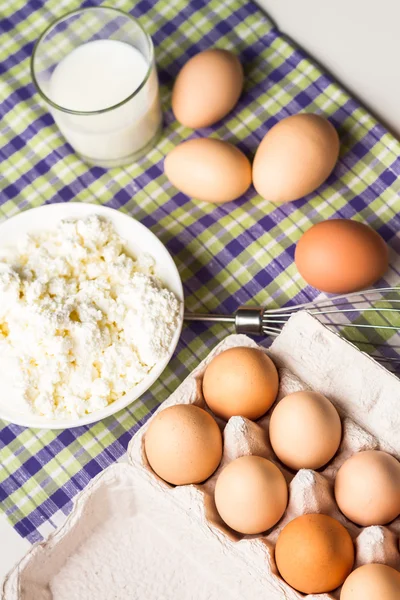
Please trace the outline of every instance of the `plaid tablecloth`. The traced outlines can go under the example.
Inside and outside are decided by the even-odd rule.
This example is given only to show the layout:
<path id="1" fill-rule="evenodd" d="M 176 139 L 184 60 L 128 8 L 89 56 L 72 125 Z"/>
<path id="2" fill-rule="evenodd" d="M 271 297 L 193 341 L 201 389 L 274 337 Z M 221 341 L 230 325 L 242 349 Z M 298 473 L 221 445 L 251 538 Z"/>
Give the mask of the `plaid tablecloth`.
<path id="1" fill-rule="evenodd" d="M 79 160 L 57 130 L 50 115 L 40 105 L 30 78 L 29 62 L 35 40 L 51 21 L 76 7 L 102 4 L 96 0 L 81 3 L 76 0 L 0 0 L 0 208 L 2 220 L 22 210 L 47 203 L 77 201 L 100 203 L 127 212 L 150 228 L 171 251 L 183 279 L 188 310 L 230 312 L 245 302 L 268 303 L 276 306 L 310 299 L 316 293 L 301 280 L 292 261 L 296 242 L 310 224 L 331 217 L 356 218 L 376 228 L 392 247 L 392 267 L 384 284 L 400 282 L 396 266 L 400 245 L 396 234 L 400 229 L 399 209 L 400 144 L 374 118 L 278 31 L 252 2 L 233 0 L 138 0 L 119 0 L 111 4 L 138 17 L 155 42 L 165 113 L 165 134 L 156 148 L 138 165 L 111 170 L 89 167 Z M 57 432 L 32 430 L 0 422 L 0 506 L 18 532 L 33 543 L 49 533 L 70 511 L 74 497 L 96 474 L 122 456 L 132 435 L 149 414 L 228 331 L 224 326 L 185 325 L 174 359 L 156 384 L 136 404 L 95 425 Z M 307 199 L 282 206 L 271 205 L 250 190 L 242 200 L 221 206 L 208 205 L 179 194 L 167 181 L 163 173 L 163 156 L 181 141 L 191 136 L 213 135 L 236 144 L 251 156 L 268 129 L 282 118 L 303 110 L 327 115 L 340 132 L 342 144 L 341 159 L 327 183 Z M 233 113 L 213 128 L 194 133 L 176 123 L 170 109 L 171 85 L 180 68 L 193 54 L 215 45 L 238 52 L 246 69 L 246 89 Z"/>

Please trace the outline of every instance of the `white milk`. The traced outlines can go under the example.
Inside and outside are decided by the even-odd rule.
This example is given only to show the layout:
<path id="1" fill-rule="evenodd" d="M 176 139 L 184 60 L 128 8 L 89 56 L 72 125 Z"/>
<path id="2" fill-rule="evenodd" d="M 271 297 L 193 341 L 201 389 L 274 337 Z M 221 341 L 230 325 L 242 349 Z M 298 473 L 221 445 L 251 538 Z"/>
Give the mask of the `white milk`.
<path id="1" fill-rule="evenodd" d="M 137 49 L 126 43 L 114 40 L 96 40 L 77 47 L 57 65 L 50 78 L 47 92 L 50 99 L 61 108 L 89 113 L 110 108 L 122 102 L 140 87 L 147 75 L 149 65 L 144 57 Z M 153 63 L 149 78 L 135 96 L 121 106 L 100 114 L 72 115 L 53 108 L 52 113 L 62 133 L 78 154 L 92 162 L 106 166 L 111 166 L 130 162 L 150 143 L 161 127 L 161 112 L 159 102 L 157 73 Z"/>

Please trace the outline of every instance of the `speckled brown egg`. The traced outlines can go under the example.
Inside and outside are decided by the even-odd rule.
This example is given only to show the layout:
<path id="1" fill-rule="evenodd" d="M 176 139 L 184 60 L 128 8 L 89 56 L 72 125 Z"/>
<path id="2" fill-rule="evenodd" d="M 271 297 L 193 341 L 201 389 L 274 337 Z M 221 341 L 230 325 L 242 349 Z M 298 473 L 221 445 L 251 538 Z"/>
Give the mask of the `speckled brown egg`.
<path id="1" fill-rule="evenodd" d="M 321 222 L 313 226 L 300 238 L 295 251 L 295 262 L 298 270 L 307 283 L 324 292 L 341 294 L 353 292 L 370 287 L 383 276 L 388 267 L 389 254 L 386 244 L 379 234 L 367 225 L 355 221 L 344 219 L 333 219 Z"/>
<path id="2" fill-rule="evenodd" d="M 264 199 L 277 203 L 287 202 L 296 200 L 314 191 L 325 181 L 332 171 L 337 161 L 339 153 L 339 137 L 333 125 L 323 117 L 313 114 L 298 114 L 283 119 L 270 129 L 261 142 L 257 150 L 253 165 L 253 184 L 257 191 Z"/>
<path id="3" fill-rule="evenodd" d="M 329 516 L 321 514 L 308 514 L 296 518 L 283 528 L 278 538 L 275 550 L 275 558 L 278 570 L 283 579 L 297 591 L 307 594 L 320 594 L 332 591 L 341 585 L 350 573 L 354 562 L 354 548 L 352 540 L 347 530 L 335 519 Z"/>
<path id="4" fill-rule="evenodd" d="M 256 456 L 243 456 L 233 461 L 224 469 L 218 478 L 215 489 L 215 501 L 218 512 L 222 518 L 232 529 L 245 534 L 255 534 L 263 532 L 274 526 L 279 521 L 287 507 L 288 497 L 288 492 L 286 480 L 277 466 L 267 459 Z"/>
<path id="5" fill-rule="evenodd" d="M 202 482 L 212 475 L 220 463 L 222 456 L 222 438 L 220 430 L 216 422 L 209 413 L 199 407 L 192 405 L 181 404 L 166 408 L 157 414 L 152 420 L 144 438 L 144 446 L 147 459 L 151 467 L 159 477 L 172 484 L 182 485 Z"/>
<path id="6" fill-rule="evenodd" d="M 400 600 L 400 572 L 389 566 L 382 564 L 368 564 L 358 568 L 349 575 L 342 588 L 340 596 L 340 600 Z"/>
<path id="7" fill-rule="evenodd" d="M 236 147 L 226 142 L 210 138 L 201 138 L 187 141 L 182 143 L 173 149 L 167 156 L 164 163 L 165 174 L 169 180 L 177 189 L 190 197 L 212 203 L 225 203 L 233 200 L 245 193 L 251 184 L 251 165 L 246 156 Z"/>
<path id="8" fill-rule="evenodd" d="M 172 109 L 177 120 L 187 127 L 196 128 L 211 126 L 227 115 L 237 103 L 243 87 L 243 70 L 240 62 L 236 55 L 226 50 L 214 48 L 201 52 L 190 59 L 183 67 L 179 73 L 174 85 L 172 96 Z"/>
<path id="9" fill-rule="evenodd" d="M 356 453 L 343 463 L 336 476 L 335 483 L 335 498 L 340 510 L 352 521 L 362 526 L 383 525 L 388 523 L 397 517 L 400 513 L 400 463 L 396 458 L 385 452 L 373 450 Z"/>
<path id="10" fill-rule="evenodd" d="M 278 403 L 271 416 L 269 431 L 272 448 L 280 460 L 289 467 L 297 470 L 302 468 L 317 469 L 326 464 L 337 452 L 341 439 L 342 430 L 340 417 L 334 405 L 323 395 L 313 391 L 299 391 L 286 396 Z"/>
<path id="11" fill-rule="evenodd" d="M 270 408 L 277 396 L 279 382 L 277 370 L 271 359 L 263 352 L 256 348 L 236 347 L 227 350 L 215 356 L 207 367 L 204 374 L 202 388 L 205 401 L 214 414 L 226 420 L 233 416 L 241 416 L 254 420 L 259 418 Z"/>

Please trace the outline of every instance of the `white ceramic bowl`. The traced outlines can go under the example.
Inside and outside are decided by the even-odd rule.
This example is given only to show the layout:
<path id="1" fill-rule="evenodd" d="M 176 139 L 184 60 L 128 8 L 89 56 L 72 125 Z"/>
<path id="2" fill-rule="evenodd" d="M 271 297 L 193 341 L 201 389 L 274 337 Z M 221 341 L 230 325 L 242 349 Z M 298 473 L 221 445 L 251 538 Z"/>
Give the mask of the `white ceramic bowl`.
<path id="1" fill-rule="evenodd" d="M 0 399 L 0 418 L 21 425 L 35 428 L 56 429 L 70 428 L 95 422 L 115 413 L 137 400 L 158 379 L 170 360 L 178 342 L 183 322 L 183 288 L 179 273 L 168 251 L 153 233 L 143 225 L 131 217 L 114 209 L 92 204 L 68 202 L 43 206 L 25 211 L 11 218 L 0 224 L 0 247 L 14 245 L 18 239 L 25 234 L 54 228 L 63 219 L 79 219 L 94 214 L 102 216 L 112 222 L 117 232 L 125 241 L 125 246 L 128 252 L 135 256 L 141 253 L 148 253 L 155 259 L 156 265 L 155 274 L 160 278 L 164 285 L 178 297 L 182 304 L 179 322 L 170 347 L 168 355 L 164 360 L 156 364 L 142 382 L 137 385 L 131 392 L 121 397 L 105 408 L 79 418 L 54 420 L 32 414 L 23 414 L 13 410 L 13 406 L 7 406 L 5 399 Z"/>

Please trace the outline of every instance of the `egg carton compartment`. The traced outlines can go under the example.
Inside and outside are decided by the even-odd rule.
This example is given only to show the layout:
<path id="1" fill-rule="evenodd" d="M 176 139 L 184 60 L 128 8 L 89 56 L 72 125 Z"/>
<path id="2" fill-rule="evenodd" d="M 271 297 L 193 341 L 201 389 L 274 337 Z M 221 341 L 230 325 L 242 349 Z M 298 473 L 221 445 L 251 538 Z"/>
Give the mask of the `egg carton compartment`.
<path id="1" fill-rule="evenodd" d="M 241 569 L 252 556 L 244 547 L 236 548 L 234 542 L 224 543 L 223 536 L 206 525 L 203 502 L 194 489 L 189 491 L 190 509 L 182 505 L 156 485 L 152 485 L 140 472 L 127 463 L 112 465 L 90 483 L 76 501 L 73 511 L 62 528 L 44 543 L 35 546 L 5 583 L 3 597 L 24 600 L 124 600 L 162 599 L 239 600 L 245 597 L 249 590 L 258 598 L 263 591 L 264 562 L 271 557 L 266 542 L 259 541 L 258 563 L 250 563 L 233 590 L 231 586 L 232 569 Z M 251 580 L 258 571 L 257 580 Z"/>
<path id="2" fill-rule="evenodd" d="M 289 393 L 307 389 L 318 391 L 328 397 L 338 409 L 342 420 L 343 432 L 340 448 L 330 463 L 319 471 L 303 469 L 296 473 L 284 467 L 273 453 L 268 436 L 269 419 L 274 406 L 257 423 L 241 417 L 232 417 L 227 423 L 217 418 L 223 433 L 224 443 L 223 458 L 216 472 L 203 484 L 173 487 L 159 478 L 149 466 L 144 450 L 144 440 L 151 418 L 132 439 L 128 449 L 128 464 L 115 465 L 105 470 L 79 496 L 66 523 L 47 540 L 35 546 L 6 578 L 3 600 L 45 600 L 126 598 L 127 588 L 131 598 L 200 600 L 257 598 L 261 600 L 330 600 L 339 598 L 339 589 L 330 594 L 304 595 L 295 591 L 280 578 L 274 560 L 274 547 L 280 531 L 291 520 L 305 513 L 324 513 L 336 518 L 347 528 L 355 543 L 357 566 L 372 562 L 380 562 L 400 569 L 399 537 L 400 517 L 388 525 L 363 528 L 351 523 L 339 510 L 334 500 L 333 483 L 336 472 L 346 459 L 360 450 L 382 449 L 400 458 L 400 416 L 395 406 L 400 394 L 400 382 L 394 375 L 306 313 L 300 313 L 292 317 L 267 352 L 278 367 L 280 380 L 277 402 Z M 267 457 L 279 466 L 289 485 L 289 504 L 280 522 L 264 535 L 247 536 L 236 533 L 224 524 L 217 513 L 213 498 L 216 479 L 223 468 L 234 459 L 249 454 Z M 157 412 L 176 404 L 194 404 L 207 409 L 202 394 L 202 378 L 206 367 L 215 355 L 235 346 L 259 347 L 254 341 L 243 335 L 231 335 L 219 344 L 162 405 Z"/>

